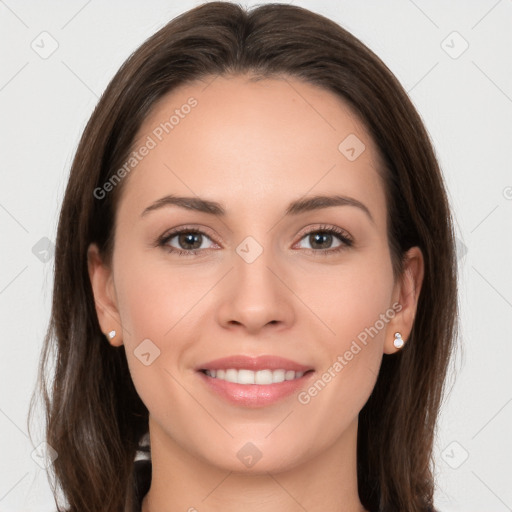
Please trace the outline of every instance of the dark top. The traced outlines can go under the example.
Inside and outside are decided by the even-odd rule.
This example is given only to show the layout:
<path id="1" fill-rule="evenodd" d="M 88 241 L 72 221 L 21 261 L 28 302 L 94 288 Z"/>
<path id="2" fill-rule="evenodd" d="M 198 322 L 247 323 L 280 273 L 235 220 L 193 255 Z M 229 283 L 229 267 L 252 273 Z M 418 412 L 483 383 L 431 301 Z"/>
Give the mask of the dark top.
<path id="1" fill-rule="evenodd" d="M 141 512 L 142 500 L 149 490 L 151 479 L 152 467 L 151 460 L 147 459 L 142 459 L 134 462 L 135 482 L 135 500 L 133 512 Z"/>

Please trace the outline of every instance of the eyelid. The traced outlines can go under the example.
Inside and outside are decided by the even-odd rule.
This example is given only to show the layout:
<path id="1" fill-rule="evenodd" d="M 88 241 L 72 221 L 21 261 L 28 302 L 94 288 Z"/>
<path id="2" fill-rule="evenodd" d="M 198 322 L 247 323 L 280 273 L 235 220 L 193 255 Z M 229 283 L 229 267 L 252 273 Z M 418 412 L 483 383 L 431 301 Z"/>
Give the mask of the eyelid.
<path id="1" fill-rule="evenodd" d="M 339 235 L 344 237 L 349 240 L 353 243 L 353 238 L 348 231 L 344 229 L 337 226 L 324 224 L 316 224 L 307 226 L 300 231 L 298 236 L 300 241 L 305 236 L 317 232 L 333 232 Z"/>
<path id="2" fill-rule="evenodd" d="M 220 244 L 224 244 L 224 241 L 220 235 L 214 234 L 212 230 L 204 226 L 192 225 L 181 225 L 170 229 L 165 232 L 157 238 L 156 245 L 164 240 L 172 238 L 184 232 L 193 232 L 205 235 L 214 243 L 218 245 Z"/>

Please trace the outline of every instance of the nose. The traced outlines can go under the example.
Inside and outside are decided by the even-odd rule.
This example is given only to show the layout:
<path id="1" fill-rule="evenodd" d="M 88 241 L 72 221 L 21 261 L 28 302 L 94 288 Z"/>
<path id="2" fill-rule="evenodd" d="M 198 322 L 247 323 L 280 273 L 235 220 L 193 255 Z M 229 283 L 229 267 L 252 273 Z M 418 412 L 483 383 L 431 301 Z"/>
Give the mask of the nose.
<path id="1" fill-rule="evenodd" d="M 285 329 L 290 327 L 295 320 L 294 294 L 287 285 L 287 273 L 273 256 L 271 251 L 264 250 L 253 262 L 235 253 L 233 259 L 233 268 L 225 278 L 219 295 L 220 304 L 217 310 L 217 320 L 222 327 L 243 329 L 249 334 L 257 334 L 264 329 Z"/>

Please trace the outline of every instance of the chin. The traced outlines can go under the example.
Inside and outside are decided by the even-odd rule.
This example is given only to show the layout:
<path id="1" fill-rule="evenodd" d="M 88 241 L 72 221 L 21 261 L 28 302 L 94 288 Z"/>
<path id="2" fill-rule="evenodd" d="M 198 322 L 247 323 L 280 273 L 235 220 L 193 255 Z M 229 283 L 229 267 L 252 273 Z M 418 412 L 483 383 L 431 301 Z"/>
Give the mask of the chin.
<path id="1" fill-rule="evenodd" d="M 300 446 L 305 447 L 302 443 L 289 447 L 277 446 L 267 441 L 259 442 L 256 440 L 251 441 L 247 440 L 241 443 L 237 442 L 235 446 L 231 446 L 214 454 L 208 454 L 205 458 L 209 464 L 217 467 L 223 470 L 242 474 L 263 475 L 270 473 L 279 473 L 288 471 L 300 464 L 301 460 L 305 459 L 306 454 L 297 453 Z"/>

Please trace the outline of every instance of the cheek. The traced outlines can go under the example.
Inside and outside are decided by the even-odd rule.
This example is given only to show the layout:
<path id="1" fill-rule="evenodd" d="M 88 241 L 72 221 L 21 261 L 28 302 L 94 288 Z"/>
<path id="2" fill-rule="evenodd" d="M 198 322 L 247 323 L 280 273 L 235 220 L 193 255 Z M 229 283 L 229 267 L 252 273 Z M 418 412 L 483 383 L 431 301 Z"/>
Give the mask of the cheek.
<path id="1" fill-rule="evenodd" d="M 183 333 L 190 333 L 194 328 L 194 306 L 208 288 L 193 280 L 193 273 L 189 273 L 190 277 L 176 269 L 172 269 L 143 256 L 133 255 L 129 258 L 120 259 L 117 266 L 116 288 L 119 311 L 123 328 L 123 342 L 132 379 L 139 395 L 150 411 L 163 415 L 168 414 L 168 404 L 190 403 L 190 397 L 181 391 L 175 380 L 181 380 L 177 366 L 182 355 L 188 351 L 189 339 Z"/>
<path id="2" fill-rule="evenodd" d="M 158 260 L 154 260 L 143 255 L 139 258 L 135 257 L 123 259 L 117 267 L 118 273 L 116 277 L 116 290 L 118 298 L 118 305 L 125 334 L 125 343 L 132 345 L 139 343 L 145 338 L 153 339 L 159 346 L 164 339 L 172 338 L 172 332 L 175 327 L 187 324 L 193 316 L 193 310 L 194 306 L 208 288 L 203 279 L 198 279 L 196 273 L 189 269 L 172 268 Z"/>
<path id="3" fill-rule="evenodd" d="M 382 315 L 393 315 L 394 311 L 390 309 L 394 283 L 393 279 L 391 263 L 385 252 L 380 252 L 380 257 L 371 254 L 363 259 L 358 255 L 354 256 L 353 260 L 336 268 L 324 269 L 320 272 L 310 271 L 297 278 L 297 283 L 301 283 L 297 293 L 317 316 L 319 327 L 326 333 L 323 337 L 330 351 L 344 349 L 353 340 L 358 338 L 364 342 L 364 333 L 377 324 L 378 335 L 372 330 L 373 338 L 383 338 L 388 321 L 382 324 Z"/>
<path id="4" fill-rule="evenodd" d="M 189 354 L 194 347 L 193 339 L 198 339 L 201 333 L 201 322 L 198 316 L 204 314 L 203 306 L 206 302 L 206 296 L 218 278 L 216 273 L 209 271 L 200 272 L 192 265 L 182 267 L 172 266 L 162 258 L 149 258 L 143 254 L 133 255 L 119 259 L 115 268 L 117 273 L 115 277 L 119 311 L 123 328 L 123 341 L 132 378 L 139 394 L 146 404 L 151 403 L 156 400 L 154 389 L 164 390 L 171 397 L 174 389 L 172 376 L 181 373 L 190 359 Z"/>
<path id="5" fill-rule="evenodd" d="M 357 415 L 371 393 L 377 377 L 383 354 L 383 346 L 390 322 L 398 311 L 391 303 L 394 284 L 391 263 L 385 252 L 381 252 L 380 257 L 372 256 L 341 268 L 336 272 L 329 271 L 329 279 L 324 279 L 322 288 L 318 286 L 318 279 L 311 278 L 310 284 L 302 289 L 313 308 L 324 324 L 321 328 L 324 332 L 317 350 L 321 354 L 322 366 L 318 373 L 318 379 L 312 388 L 307 389 L 300 402 L 308 405 L 318 418 L 323 417 L 331 411 L 341 423 L 346 419 Z"/>

